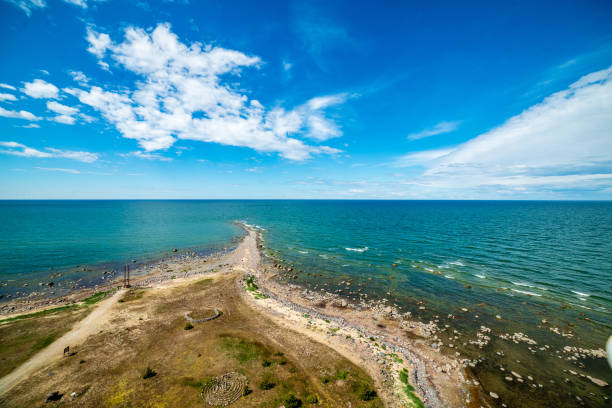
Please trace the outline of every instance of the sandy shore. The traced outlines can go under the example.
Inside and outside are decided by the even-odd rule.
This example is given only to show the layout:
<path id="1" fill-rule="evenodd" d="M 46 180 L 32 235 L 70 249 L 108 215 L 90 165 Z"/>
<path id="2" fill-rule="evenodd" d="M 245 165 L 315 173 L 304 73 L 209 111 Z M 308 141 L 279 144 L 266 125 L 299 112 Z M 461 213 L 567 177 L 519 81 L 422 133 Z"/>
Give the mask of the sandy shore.
<path id="1" fill-rule="evenodd" d="M 248 234 L 234 250 L 226 254 L 207 257 L 183 257 L 149 266 L 147 274 L 134 278 L 131 283 L 134 288 L 146 288 L 163 289 L 187 284 L 204 276 L 219 274 L 237 274 L 237 292 L 248 305 L 266 315 L 278 325 L 331 348 L 356 365 L 364 369 L 374 380 L 381 399 L 387 407 L 413 406 L 398 375 L 400 370 L 406 369 L 415 394 L 429 407 L 488 406 L 487 402 L 476 382 L 469 375 L 460 361 L 442 354 L 425 339 L 431 335 L 429 325 L 402 318 L 391 306 L 373 305 L 367 309 L 335 298 L 330 294 L 307 291 L 295 285 L 280 284 L 274 277 L 280 272 L 271 265 L 261 262 L 261 237 L 256 230 L 248 229 Z M 54 348 L 63 347 L 63 343 L 73 344 L 85 341 L 88 334 L 86 327 L 94 319 L 97 324 L 90 324 L 96 331 L 102 326 L 112 330 L 112 308 L 120 296 L 114 296 L 104 301 L 92 314 L 57 341 L 28 360 L 24 365 L 0 380 L 0 392 L 4 393 L 38 368 L 53 362 L 59 355 Z M 105 286 L 78 292 L 62 298 L 29 303 L 15 301 L 5 317 L 57 305 L 79 301 L 97 291 L 116 288 L 117 281 Z M 256 289 L 247 290 L 246 277 L 252 277 L 251 283 Z"/>

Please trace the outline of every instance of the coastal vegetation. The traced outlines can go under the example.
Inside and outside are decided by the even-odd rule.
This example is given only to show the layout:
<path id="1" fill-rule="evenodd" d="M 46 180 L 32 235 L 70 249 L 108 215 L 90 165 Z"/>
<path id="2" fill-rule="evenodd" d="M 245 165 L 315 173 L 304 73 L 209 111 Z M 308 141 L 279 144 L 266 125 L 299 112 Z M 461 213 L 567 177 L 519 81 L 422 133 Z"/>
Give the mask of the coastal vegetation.
<path id="1" fill-rule="evenodd" d="M 297 407 L 314 405 L 333 406 L 350 404 L 354 407 L 381 407 L 382 403 L 376 393 L 372 379 L 360 368 L 352 364 L 329 348 L 276 325 L 264 315 L 253 309 L 238 296 L 237 275 L 231 273 L 221 277 L 173 283 L 169 287 L 126 291 L 116 304 L 112 322 L 112 330 L 104 330 L 91 335 L 83 345 L 75 348 L 78 357 L 66 356 L 51 365 L 52 377 L 37 373 L 19 384 L 5 396 L 8 407 L 40 405 L 44 400 L 43 390 L 56 389 L 65 397 L 75 391 L 80 404 L 87 406 L 117 407 L 122 406 L 194 406 L 202 403 L 202 391 L 209 383 L 209 388 L 229 373 L 244 376 L 246 383 L 239 388 L 237 406 L 274 406 Z M 90 310 L 83 301 L 80 306 L 41 316 L 17 320 L 0 326 L 0 330 L 10 326 L 6 333 L 16 333 L 14 325 L 27 323 L 29 332 L 48 318 L 57 326 L 69 328 Z M 204 322 L 187 322 L 192 327 L 187 331 L 183 311 L 193 311 L 194 316 L 207 316 L 222 305 L 226 312 L 216 319 Z M 38 349 L 61 335 L 41 326 Z M 327 385 L 315 380 L 327 375 L 332 378 Z M 89 301 L 98 301 L 109 295 L 96 294 Z M 248 285 L 260 291 L 253 278 Z"/>

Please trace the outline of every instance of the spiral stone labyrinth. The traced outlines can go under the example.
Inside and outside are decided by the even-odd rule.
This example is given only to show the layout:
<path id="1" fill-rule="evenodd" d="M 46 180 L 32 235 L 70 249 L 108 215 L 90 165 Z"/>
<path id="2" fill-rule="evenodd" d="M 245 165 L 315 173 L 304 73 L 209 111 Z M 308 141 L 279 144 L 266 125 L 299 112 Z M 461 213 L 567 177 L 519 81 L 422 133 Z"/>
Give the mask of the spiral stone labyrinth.
<path id="1" fill-rule="evenodd" d="M 242 374 L 235 372 L 229 372 L 220 377 L 215 378 L 206 383 L 203 388 L 201 393 L 204 400 L 209 406 L 227 406 L 231 404 L 241 397 L 247 386 L 248 382 L 247 378 Z"/>

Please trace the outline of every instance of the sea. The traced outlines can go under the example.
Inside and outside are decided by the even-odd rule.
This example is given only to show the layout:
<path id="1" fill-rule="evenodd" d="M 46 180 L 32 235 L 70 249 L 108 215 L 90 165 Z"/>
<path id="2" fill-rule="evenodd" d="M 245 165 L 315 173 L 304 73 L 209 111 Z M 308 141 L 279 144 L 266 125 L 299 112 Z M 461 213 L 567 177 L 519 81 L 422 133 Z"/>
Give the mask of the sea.
<path id="1" fill-rule="evenodd" d="M 495 392 L 508 407 L 612 406 L 612 387 L 599 387 L 588 376 L 612 383 L 612 371 L 605 358 L 596 357 L 612 333 L 612 202 L 520 201 L 199 200 L 40 200 L 24 201 L 0 201 L 0 302 L 28 295 L 54 282 L 53 290 L 61 293 L 75 287 L 98 284 L 107 270 L 119 270 L 126 263 L 142 265 L 185 252 L 208 253 L 231 249 L 245 233 L 238 222 L 244 222 L 262 229 L 268 257 L 294 267 L 292 283 L 312 288 L 323 288 L 357 301 L 358 296 L 339 283 L 350 279 L 362 284 L 370 299 L 394 304 L 423 322 L 435 321 L 447 329 L 441 334 L 444 352 L 477 361 L 471 369 L 486 393 Z M 480 331 L 491 339 L 483 348 L 471 343 Z M 511 372 L 521 374 L 522 383 Z"/>

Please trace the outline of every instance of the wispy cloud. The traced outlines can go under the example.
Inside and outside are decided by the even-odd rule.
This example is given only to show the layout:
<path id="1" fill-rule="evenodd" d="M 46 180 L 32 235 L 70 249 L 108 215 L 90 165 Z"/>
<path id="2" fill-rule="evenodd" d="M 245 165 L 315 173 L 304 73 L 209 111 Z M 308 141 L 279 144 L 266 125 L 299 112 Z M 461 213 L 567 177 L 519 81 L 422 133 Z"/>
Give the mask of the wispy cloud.
<path id="1" fill-rule="evenodd" d="M 40 150 L 12 141 L 0 142 L 0 147 L 4 147 L 6 149 L 0 149 L 0 153 L 24 157 L 37 158 L 64 158 L 88 163 L 95 162 L 99 157 L 98 153 L 93 153 L 81 151 L 76 151 L 62 150 L 54 148 L 45 148 L 44 150 Z"/>
<path id="2" fill-rule="evenodd" d="M 23 10 L 27 16 L 31 16 L 32 10 L 39 8 L 43 8 L 47 6 L 45 0 L 4 0 L 13 4 Z"/>
<path id="3" fill-rule="evenodd" d="M 305 160 L 316 154 L 337 154 L 339 150 L 328 146 L 310 145 L 296 137 L 301 136 L 320 141 L 342 135 L 334 121 L 325 116 L 325 108 L 343 103 L 347 98 L 342 94 L 315 98 L 289 111 L 279 108 L 268 110 L 257 100 L 249 100 L 248 96 L 223 83 L 221 76 L 236 75 L 244 68 L 258 68 L 262 59 L 237 51 L 195 43 L 188 45 L 181 43 L 168 24 L 160 24 L 152 32 L 130 26 L 126 31 L 124 42 L 114 43 L 108 35 L 88 28 L 87 39 L 90 45 L 88 49 L 104 64 L 110 58 L 123 68 L 145 78 L 135 84 L 135 89 L 129 92 L 110 91 L 94 86 L 83 89 L 73 88 L 63 90 L 79 98 L 80 102 L 96 109 L 127 138 L 136 140 L 146 152 L 168 149 L 178 138 L 251 148 L 263 152 L 278 152 L 282 157 L 292 160 Z"/>
<path id="4" fill-rule="evenodd" d="M 14 95 L 5 93 L 0 93 L 0 101 L 16 101 L 16 97 Z"/>
<path id="5" fill-rule="evenodd" d="M 4 0 L 13 4 L 23 10 L 27 16 L 31 15 L 33 10 L 40 9 L 47 7 L 47 3 L 46 0 Z M 82 8 L 87 8 L 87 0 L 62 0 L 66 3 L 81 7 Z M 93 0 L 96 1 L 103 1 L 101 0 Z"/>
<path id="6" fill-rule="evenodd" d="M 141 159 L 147 160 L 166 161 L 172 161 L 173 159 L 171 158 L 160 155 L 161 154 L 139 151 L 135 151 L 129 153 L 119 154 L 123 157 L 129 158 L 130 157 L 135 157 Z"/>
<path id="7" fill-rule="evenodd" d="M 61 168 L 57 168 L 37 167 L 33 167 L 36 169 L 45 171 L 60 172 L 75 174 L 81 174 L 81 172 L 80 171 L 75 169 Z"/>
<path id="8" fill-rule="evenodd" d="M 327 70 L 327 62 L 324 56 L 325 52 L 342 47 L 354 46 L 354 41 L 348 32 L 346 28 L 326 16 L 309 2 L 294 2 L 294 29 L 297 36 L 302 42 L 304 48 L 322 70 Z"/>
<path id="9" fill-rule="evenodd" d="M 568 89 L 552 94 L 539 103 L 511 118 L 500 126 L 452 149 L 432 150 L 408 154 L 396 162 L 407 166 L 420 165 L 426 168 L 422 175 L 408 182 L 431 188 L 449 191 L 473 191 L 484 188 L 519 189 L 528 190 L 536 187 L 541 190 L 594 188 L 599 189 L 612 187 L 612 138 L 609 133 L 612 128 L 612 67 L 583 76 L 572 84 Z"/>
<path id="10" fill-rule="evenodd" d="M 0 108 L 0 116 L 10 118 L 23 119 L 31 121 L 37 121 L 42 119 L 42 118 L 35 115 L 30 112 L 23 110 L 17 111 L 7 110 L 1 107 Z"/>
<path id="11" fill-rule="evenodd" d="M 0 83 L 0 88 L 8 89 L 11 90 L 15 91 L 16 89 L 15 87 L 5 83 Z"/>
<path id="12" fill-rule="evenodd" d="M 422 131 L 408 135 L 407 138 L 410 140 L 416 140 L 426 138 L 437 135 L 442 134 L 449 133 L 454 131 L 458 128 L 461 123 L 460 121 L 444 121 L 435 125 L 434 127 L 422 130 Z"/>
<path id="13" fill-rule="evenodd" d="M 48 101 L 46 105 L 49 110 L 59 115 L 51 119 L 57 122 L 71 125 L 75 123 L 76 119 L 75 115 L 80 111 L 76 108 L 67 106 L 54 101 Z"/>

